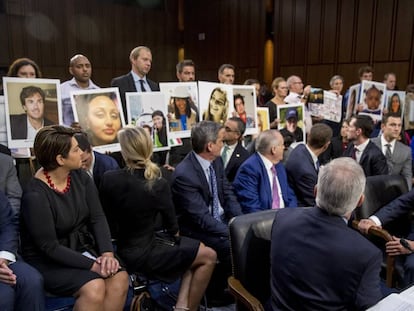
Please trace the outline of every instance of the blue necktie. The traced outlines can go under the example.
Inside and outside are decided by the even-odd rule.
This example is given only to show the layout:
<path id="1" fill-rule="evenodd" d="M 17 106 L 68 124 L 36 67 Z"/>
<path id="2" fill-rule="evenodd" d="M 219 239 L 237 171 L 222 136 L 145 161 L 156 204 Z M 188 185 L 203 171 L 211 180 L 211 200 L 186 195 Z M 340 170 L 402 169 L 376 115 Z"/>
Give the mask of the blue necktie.
<path id="1" fill-rule="evenodd" d="M 214 169 L 212 165 L 211 164 L 209 168 L 210 178 L 210 182 L 212 193 L 212 200 L 213 198 L 212 207 L 212 214 L 213 218 L 219 221 L 221 221 L 221 219 L 219 211 L 219 205 L 220 207 L 219 200 L 217 186 L 216 175 Z"/>

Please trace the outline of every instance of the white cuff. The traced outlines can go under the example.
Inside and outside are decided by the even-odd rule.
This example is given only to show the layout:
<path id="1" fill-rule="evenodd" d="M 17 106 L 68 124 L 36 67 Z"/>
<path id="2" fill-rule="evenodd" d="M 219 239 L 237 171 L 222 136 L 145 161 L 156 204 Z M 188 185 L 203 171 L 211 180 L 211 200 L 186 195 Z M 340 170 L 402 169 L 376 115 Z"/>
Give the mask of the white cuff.
<path id="1" fill-rule="evenodd" d="M 377 226 L 382 226 L 381 222 L 377 216 L 373 215 L 368 218 L 373 221 Z"/>
<path id="2" fill-rule="evenodd" d="M 16 258 L 14 254 L 7 251 L 0 251 L 0 258 L 2 258 L 8 260 L 10 262 L 15 262 L 16 260 Z"/>

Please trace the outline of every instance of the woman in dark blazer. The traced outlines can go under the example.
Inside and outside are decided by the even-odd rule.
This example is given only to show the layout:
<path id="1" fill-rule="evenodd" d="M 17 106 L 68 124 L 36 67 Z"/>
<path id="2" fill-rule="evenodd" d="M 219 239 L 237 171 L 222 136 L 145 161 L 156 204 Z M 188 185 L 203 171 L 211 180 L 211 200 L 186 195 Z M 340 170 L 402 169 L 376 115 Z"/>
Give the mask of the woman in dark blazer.
<path id="1" fill-rule="evenodd" d="M 119 254 L 125 262 L 129 271 L 145 273 L 149 277 L 170 282 L 182 276 L 181 285 L 175 309 L 196 311 L 212 274 L 216 261 L 216 253 L 198 241 L 188 238 L 178 236 L 178 227 L 171 195 L 169 184 L 161 175 L 159 167 L 150 160 L 153 148 L 153 144 L 149 135 L 143 128 L 128 127 L 121 130 L 118 134 L 122 155 L 126 163 L 126 169 L 106 172 L 102 178 L 100 188 L 101 200 L 108 218 L 112 220 L 112 233 L 117 235 Z M 166 234 L 162 237 L 156 234 L 155 218 L 161 214 Z"/>

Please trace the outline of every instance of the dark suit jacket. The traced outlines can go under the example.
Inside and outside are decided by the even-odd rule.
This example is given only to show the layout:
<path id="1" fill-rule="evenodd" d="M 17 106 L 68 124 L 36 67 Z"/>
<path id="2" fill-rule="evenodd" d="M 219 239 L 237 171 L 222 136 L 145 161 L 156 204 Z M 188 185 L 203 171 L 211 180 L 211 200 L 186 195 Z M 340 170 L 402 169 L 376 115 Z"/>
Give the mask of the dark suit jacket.
<path id="1" fill-rule="evenodd" d="M 121 99 L 123 110 L 125 121 L 128 122 L 127 115 L 126 102 L 125 93 L 128 92 L 135 92 L 139 91 L 136 88 L 134 80 L 131 71 L 127 74 L 119 77 L 114 78 L 111 82 L 111 86 L 114 87 L 118 87 Z M 147 78 L 146 79 L 146 80 L 149 85 L 151 90 L 154 91 L 160 91 L 158 83 L 155 82 Z"/>
<path id="2" fill-rule="evenodd" d="M 223 237 L 228 239 L 228 227 L 226 223 L 218 221 L 214 219 L 209 209 L 210 201 L 213 199 L 209 189 L 209 185 L 202 168 L 195 156 L 194 150 L 185 157 L 181 163 L 177 165 L 172 177 L 172 190 L 174 202 L 180 226 L 180 232 L 184 235 L 189 235 L 197 238 L 203 241 L 207 241 L 211 238 L 218 237 Z M 212 163 L 217 177 L 217 184 L 220 203 L 224 210 L 226 222 L 228 222 L 233 217 L 241 214 L 241 208 L 235 197 L 231 186 L 225 177 L 223 165 L 221 158 L 218 158 Z"/>
<path id="3" fill-rule="evenodd" d="M 388 167 L 386 159 L 381 150 L 371 141 L 370 141 L 364 151 L 362 155 L 359 163 L 363 169 L 366 176 L 383 175 L 388 175 Z M 353 143 L 350 143 L 345 151 L 343 155 L 348 157 L 352 157 L 352 154 L 354 150 L 354 146 Z"/>
<path id="4" fill-rule="evenodd" d="M 412 189 L 412 161 L 411 148 L 398 141 L 396 141 L 395 145 L 394 150 L 391 157 L 391 163 L 388 163 L 391 170 L 388 174 L 399 175 L 404 176 L 407 182 L 408 189 Z M 379 136 L 370 140 L 379 147 L 382 151 L 381 140 L 381 136 Z"/>
<path id="5" fill-rule="evenodd" d="M 341 157 L 344 151 L 342 148 L 342 138 L 340 137 L 332 137 L 331 142 L 326 150 L 318 157 L 321 165 L 323 165 L 327 163 L 336 158 L 337 158 Z"/>
<path id="6" fill-rule="evenodd" d="M 18 115 L 10 115 L 10 121 L 11 133 L 12 139 L 27 139 L 27 115 L 25 114 L 22 114 Z M 44 119 L 44 126 L 48 126 L 56 123 L 52 121 L 45 118 Z"/>
<path id="7" fill-rule="evenodd" d="M 119 169 L 119 167 L 115 159 L 107 155 L 97 152 L 93 151 L 95 158 L 95 160 L 93 170 L 93 178 L 96 186 L 99 187 L 101 179 L 101 178 L 106 171 Z"/>
<path id="8" fill-rule="evenodd" d="M 381 222 L 382 226 L 383 226 L 392 221 L 402 216 L 407 215 L 414 210 L 414 188 L 412 190 L 402 195 L 377 211 L 374 215 L 378 217 Z"/>
<path id="9" fill-rule="evenodd" d="M 343 218 L 336 216 L 330 216 L 324 211 L 316 207 L 311 208 L 289 209 L 282 209 L 276 214 L 272 229 L 271 246 L 271 280 L 272 310 L 363 310 L 381 300 L 380 281 L 380 273 L 382 258 L 381 251 L 359 233 L 349 228 Z"/>
<path id="10" fill-rule="evenodd" d="M 241 166 L 233 183 L 233 187 L 237 197 L 242 207 L 243 213 L 248 213 L 271 209 L 273 199 L 267 172 L 264 164 L 258 153 L 255 153 L 246 160 Z M 288 185 L 286 172 L 283 164 L 279 162 L 276 166 L 278 180 L 280 185 L 285 207 L 297 207 L 297 201 L 294 192 Z"/>
<path id="11" fill-rule="evenodd" d="M 230 159 L 229 160 L 225 169 L 225 173 L 229 182 L 233 182 L 233 181 L 240 166 L 249 156 L 249 154 L 247 150 L 242 146 L 241 142 L 239 142 L 236 147 Z"/>
<path id="12" fill-rule="evenodd" d="M 311 155 L 304 144 L 300 144 L 291 151 L 289 156 L 285 165 L 287 173 L 289 185 L 294 190 L 298 203 L 298 207 L 313 206 L 315 205 L 314 187 L 317 183 L 318 173 L 316 169 Z"/>
<path id="13" fill-rule="evenodd" d="M 7 197 L 14 211 L 18 213 L 20 209 L 21 198 L 22 194 L 22 189 L 18 179 L 16 169 L 13 162 L 13 157 L 0 153 L 0 191 L 4 193 Z"/>
<path id="14" fill-rule="evenodd" d="M 18 231 L 19 221 L 17 212 L 14 212 L 7 198 L 4 193 L 0 191 L 0 251 L 6 251 L 12 253 L 17 257 L 18 237 Z"/>

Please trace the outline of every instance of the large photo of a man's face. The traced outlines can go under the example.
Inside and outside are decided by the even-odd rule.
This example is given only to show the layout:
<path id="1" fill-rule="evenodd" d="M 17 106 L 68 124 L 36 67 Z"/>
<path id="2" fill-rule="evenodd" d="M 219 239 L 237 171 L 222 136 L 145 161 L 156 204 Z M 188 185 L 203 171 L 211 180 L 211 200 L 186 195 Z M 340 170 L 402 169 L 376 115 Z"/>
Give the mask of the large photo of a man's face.
<path id="1" fill-rule="evenodd" d="M 42 127 L 61 123 L 61 115 L 60 106 L 56 103 L 60 102 L 60 81 L 56 79 L 35 79 L 13 78 L 3 78 L 5 95 L 6 120 L 9 148 L 15 148 L 32 147 L 36 134 Z"/>

